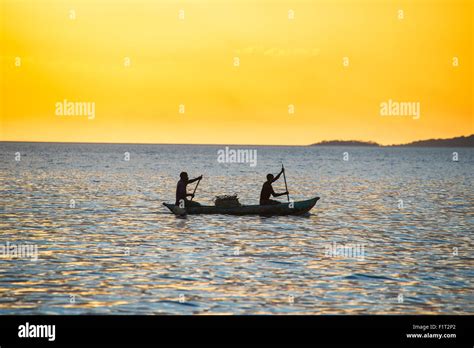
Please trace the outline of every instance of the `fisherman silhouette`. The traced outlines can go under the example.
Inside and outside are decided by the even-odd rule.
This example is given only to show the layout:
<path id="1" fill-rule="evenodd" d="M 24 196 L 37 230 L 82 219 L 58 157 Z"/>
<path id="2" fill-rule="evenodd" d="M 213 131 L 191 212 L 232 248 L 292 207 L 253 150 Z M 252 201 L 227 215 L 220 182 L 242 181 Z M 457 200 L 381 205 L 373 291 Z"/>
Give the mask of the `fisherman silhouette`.
<path id="1" fill-rule="evenodd" d="M 194 194 L 187 193 L 187 185 L 194 182 L 202 179 L 202 175 L 193 179 L 189 179 L 187 172 L 180 172 L 180 179 L 177 184 L 176 195 L 176 200 L 175 204 L 181 206 L 185 207 L 196 206 L 200 206 L 200 203 L 193 201 L 192 200 L 194 198 Z M 186 198 L 191 197 L 190 201 Z"/>
<path id="2" fill-rule="evenodd" d="M 284 171 L 283 167 L 280 172 L 275 178 L 273 174 L 267 174 L 267 181 L 263 184 L 260 196 L 260 205 L 271 205 L 280 204 L 281 202 L 274 200 L 270 199 L 271 196 L 276 197 L 282 196 L 288 194 L 288 190 L 282 193 L 275 193 L 273 189 L 272 184 L 273 182 L 277 181 L 284 172 Z"/>

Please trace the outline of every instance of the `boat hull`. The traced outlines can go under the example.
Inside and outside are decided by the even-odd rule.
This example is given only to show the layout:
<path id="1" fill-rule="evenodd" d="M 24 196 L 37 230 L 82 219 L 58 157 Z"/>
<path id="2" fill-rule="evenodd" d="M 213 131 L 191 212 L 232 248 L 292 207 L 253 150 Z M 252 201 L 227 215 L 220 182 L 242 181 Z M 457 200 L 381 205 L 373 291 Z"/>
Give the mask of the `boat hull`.
<path id="1" fill-rule="evenodd" d="M 173 204 L 163 203 L 170 211 L 177 215 L 182 215 L 187 214 L 191 215 L 202 214 L 215 214 L 238 215 L 264 215 L 268 216 L 277 215 L 299 215 L 307 213 L 312 209 L 319 199 L 319 196 L 311 199 L 303 201 L 293 202 L 292 208 L 289 203 L 284 203 L 273 205 L 244 205 L 236 207 L 200 206 L 187 207 L 183 209 Z"/>

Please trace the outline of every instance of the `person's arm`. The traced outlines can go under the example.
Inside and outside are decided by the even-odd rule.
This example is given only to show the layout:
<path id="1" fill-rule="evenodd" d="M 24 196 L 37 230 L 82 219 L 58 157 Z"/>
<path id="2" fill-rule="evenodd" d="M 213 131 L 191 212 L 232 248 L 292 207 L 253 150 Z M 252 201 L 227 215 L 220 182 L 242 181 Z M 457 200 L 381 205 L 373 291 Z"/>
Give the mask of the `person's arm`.
<path id="1" fill-rule="evenodd" d="M 272 183 L 278 180 L 284 171 L 283 167 L 282 169 L 278 175 L 272 180 Z"/>
<path id="2" fill-rule="evenodd" d="M 200 176 L 190 180 L 188 180 L 188 184 L 191 183 L 192 183 L 198 180 L 201 180 L 203 176 L 202 175 Z"/>
<path id="3" fill-rule="evenodd" d="M 287 195 L 288 193 L 288 191 L 284 191 L 286 192 L 280 193 L 276 194 L 278 193 L 273 193 L 274 198 L 275 197 L 284 196 L 282 195 Z"/>
<path id="4" fill-rule="evenodd" d="M 286 191 L 282 193 L 275 193 L 273 189 L 273 186 L 271 189 L 271 194 L 273 197 L 277 197 L 282 196 L 288 194 L 288 192 Z"/>

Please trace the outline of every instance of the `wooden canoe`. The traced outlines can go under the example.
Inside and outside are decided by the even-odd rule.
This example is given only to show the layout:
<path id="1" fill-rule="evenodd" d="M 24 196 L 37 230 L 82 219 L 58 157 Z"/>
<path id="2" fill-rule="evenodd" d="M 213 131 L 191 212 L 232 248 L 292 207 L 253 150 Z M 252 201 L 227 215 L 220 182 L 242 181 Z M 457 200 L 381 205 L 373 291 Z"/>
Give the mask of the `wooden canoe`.
<path id="1" fill-rule="evenodd" d="M 233 207 L 209 206 L 204 205 L 181 208 L 175 204 L 163 203 L 171 212 L 177 215 L 183 215 L 188 214 L 192 215 L 197 214 L 216 214 L 239 215 L 263 215 L 267 216 L 278 215 L 300 215 L 309 212 L 314 206 L 320 198 L 316 197 L 308 200 L 293 202 L 292 205 L 288 202 L 274 205 L 244 205 Z"/>

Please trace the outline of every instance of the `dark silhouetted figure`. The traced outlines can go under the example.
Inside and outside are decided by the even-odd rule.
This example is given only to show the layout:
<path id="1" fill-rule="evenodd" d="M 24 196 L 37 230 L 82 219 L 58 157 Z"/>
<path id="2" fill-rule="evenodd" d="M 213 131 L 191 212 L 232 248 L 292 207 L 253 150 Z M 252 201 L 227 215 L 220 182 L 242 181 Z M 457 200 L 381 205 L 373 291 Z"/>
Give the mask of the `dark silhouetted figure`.
<path id="1" fill-rule="evenodd" d="M 274 200 L 270 199 L 271 196 L 276 197 L 277 197 L 289 194 L 288 193 L 287 191 L 282 193 L 275 193 L 272 186 L 272 183 L 278 180 L 284 171 L 283 167 L 279 174 L 275 177 L 271 174 L 267 174 L 267 181 L 263 184 L 260 196 L 260 205 L 271 205 L 280 204 L 281 202 Z"/>
<path id="2" fill-rule="evenodd" d="M 187 173 L 185 172 L 181 172 L 180 175 L 180 179 L 177 184 L 176 195 L 176 205 L 180 205 L 180 202 L 183 201 L 185 206 L 186 207 L 193 206 L 197 206 L 201 205 L 197 202 L 193 201 L 187 199 L 187 197 L 191 197 L 194 198 L 194 194 L 188 194 L 186 189 L 187 185 L 194 182 L 202 179 L 202 175 L 196 178 L 190 180 Z"/>

